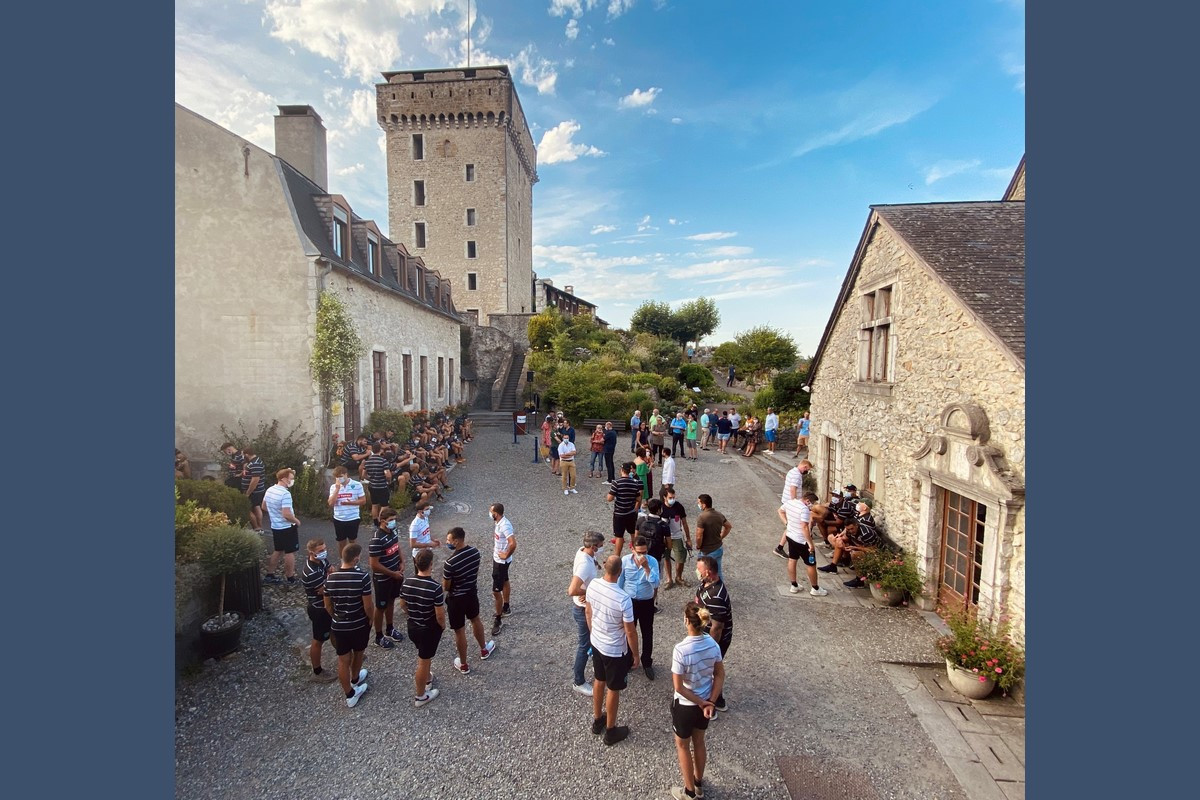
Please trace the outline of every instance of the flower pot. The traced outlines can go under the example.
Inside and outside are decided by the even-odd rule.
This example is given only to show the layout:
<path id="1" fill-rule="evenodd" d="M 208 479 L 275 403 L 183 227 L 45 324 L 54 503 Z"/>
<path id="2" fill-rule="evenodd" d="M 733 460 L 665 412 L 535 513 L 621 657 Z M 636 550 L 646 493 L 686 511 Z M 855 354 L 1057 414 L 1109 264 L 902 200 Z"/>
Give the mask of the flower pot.
<path id="1" fill-rule="evenodd" d="M 980 681 L 981 675 L 958 667 L 946 658 L 947 673 L 951 684 L 956 691 L 969 699 L 982 699 L 991 694 L 996 685 L 995 680 L 985 677 Z"/>
<path id="2" fill-rule="evenodd" d="M 906 592 L 901 589 L 892 589 L 882 588 L 878 586 L 873 582 L 869 582 L 869 588 L 872 596 L 880 605 L 887 606 L 897 606 L 901 604 L 905 598 Z"/>
<path id="3" fill-rule="evenodd" d="M 237 612 L 226 612 L 223 619 L 214 616 L 207 619 L 200 627 L 200 643 L 202 651 L 205 657 L 219 658 L 236 651 L 239 645 L 244 622 L 243 616 Z"/>

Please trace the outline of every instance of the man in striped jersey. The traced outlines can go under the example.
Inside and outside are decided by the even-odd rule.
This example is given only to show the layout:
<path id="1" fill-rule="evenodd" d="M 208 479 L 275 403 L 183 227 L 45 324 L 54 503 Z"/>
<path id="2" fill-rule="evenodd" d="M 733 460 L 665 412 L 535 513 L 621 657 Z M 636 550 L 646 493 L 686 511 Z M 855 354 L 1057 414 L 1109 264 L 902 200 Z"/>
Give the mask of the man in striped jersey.
<path id="1" fill-rule="evenodd" d="M 330 682 L 336 679 L 336 675 L 324 671 L 321 660 L 323 644 L 330 636 L 332 620 L 324 605 L 324 595 L 325 583 L 329 570 L 327 547 L 321 538 L 312 538 L 306 544 L 307 561 L 301 577 L 306 597 L 306 612 L 312 624 L 312 638 L 309 653 L 314 682 Z"/>
<path id="2" fill-rule="evenodd" d="M 239 448 L 229 442 L 225 442 L 220 448 L 228 458 L 227 467 L 227 476 L 224 481 L 225 485 L 235 489 L 241 490 L 241 478 L 244 466 L 244 456 Z"/>
<path id="3" fill-rule="evenodd" d="M 400 595 L 402 606 L 408 618 L 408 634 L 417 649 L 418 661 L 414 676 L 415 688 L 414 703 L 416 707 L 421 707 L 435 699 L 439 694 L 439 690 L 432 687 L 431 662 L 436 653 L 446 624 L 444 593 L 442 586 L 432 578 L 433 552 L 427 549 L 418 552 L 414 559 L 416 577 L 405 580 Z"/>
<path id="4" fill-rule="evenodd" d="M 290 488 L 295 483 L 295 471 L 289 468 L 283 468 L 276 473 L 276 483 L 264 491 L 262 506 L 267 512 L 273 540 L 273 550 L 266 566 L 266 576 L 263 583 L 279 583 L 281 579 L 274 573 L 282 555 L 285 575 L 289 585 L 295 584 L 297 580 L 295 573 L 295 553 L 299 550 L 298 537 L 299 519 L 295 516 Z"/>
<path id="5" fill-rule="evenodd" d="M 371 500 L 371 515 L 373 524 L 377 524 L 379 513 L 381 508 L 388 506 L 390 499 L 390 486 L 392 475 L 389 462 L 383 456 L 382 444 L 376 443 L 371 445 L 369 454 L 363 462 L 363 469 L 366 474 Z"/>
<path id="6" fill-rule="evenodd" d="M 394 604 L 404 580 L 402 548 L 397 534 L 398 513 L 390 507 L 384 507 L 380 512 L 379 526 L 368 546 L 369 562 L 372 574 L 376 610 L 375 617 L 375 644 L 383 649 L 391 649 L 395 642 L 403 641 L 403 635 L 394 626 Z"/>
<path id="7" fill-rule="evenodd" d="M 465 544 L 465 530 L 461 527 L 454 527 L 447 534 L 447 543 L 453 553 L 443 565 L 443 587 L 448 593 L 446 600 L 450 626 L 454 633 L 458 655 L 454 660 L 454 666 L 462 675 L 470 674 L 466 651 L 467 642 L 465 628 L 466 622 L 470 622 L 474 637 L 480 646 L 480 659 L 487 660 L 495 649 L 495 641 L 485 641 L 483 625 L 481 620 L 477 586 L 478 574 L 482 558 L 478 549 Z"/>
<path id="8" fill-rule="evenodd" d="M 696 573 L 699 583 L 695 601 L 707 609 L 710 619 L 704 630 L 718 643 L 723 658 L 726 654 L 731 643 L 733 627 L 731 604 L 727 590 L 719 576 L 717 561 L 710 556 L 704 555 L 697 559 Z M 727 711 L 728 708 L 722 692 L 714 702 L 717 711 Z"/>
<path id="9" fill-rule="evenodd" d="M 611 483 L 607 496 L 607 502 L 613 502 L 613 543 L 615 547 L 615 556 L 620 558 L 626 534 L 635 534 L 638 512 L 642 500 L 643 484 L 635 475 L 635 466 L 633 462 L 624 462 L 621 467 L 619 479 Z"/>
<path id="10" fill-rule="evenodd" d="M 262 533 L 262 511 L 261 507 L 266 490 L 265 479 L 265 466 L 252 447 L 245 447 L 243 451 L 245 461 L 241 479 L 241 492 L 249 498 L 250 508 L 250 521 L 253 529 L 258 533 Z"/>
<path id="11" fill-rule="evenodd" d="M 352 542 L 343 552 L 340 569 L 329 573 L 325 578 L 324 591 L 324 606 L 331 619 L 331 635 L 338 658 L 338 678 L 345 694 L 347 707 L 354 707 L 368 688 L 366 681 L 367 671 L 362 665 L 370 633 L 371 597 L 371 577 L 356 565 L 362 550 L 361 545 Z"/>
<path id="12" fill-rule="evenodd" d="M 684 782 L 684 787 L 673 787 L 670 794 L 677 800 L 703 797 L 702 781 L 707 761 L 704 733 L 717 711 L 711 698 L 720 694 L 724 683 L 723 657 L 718 644 L 703 631 L 709 620 L 708 611 L 695 602 L 689 602 L 683 610 L 688 636 L 674 646 L 672 661 L 672 674 L 674 689 L 671 713 L 678 759 Z"/>
<path id="13" fill-rule="evenodd" d="M 361 467 L 363 461 L 368 457 L 368 438 L 365 433 L 360 433 L 352 444 L 348 440 L 343 450 L 342 465 L 346 467 L 351 475 L 362 478 Z"/>
<path id="14" fill-rule="evenodd" d="M 620 691 L 626 687 L 628 672 L 639 665 L 638 645 L 631 598 L 618 585 L 622 570 L 622 560 L 614 555 L 607 559 L 602 580 L 592 580 L 585 593 L 585 617 L 591 633 L 594 678 L 593 693 L 593 734 L 604 734 L 604 744 L 612 746 L 628 737 L 629 726 L 616 726 Z"/>

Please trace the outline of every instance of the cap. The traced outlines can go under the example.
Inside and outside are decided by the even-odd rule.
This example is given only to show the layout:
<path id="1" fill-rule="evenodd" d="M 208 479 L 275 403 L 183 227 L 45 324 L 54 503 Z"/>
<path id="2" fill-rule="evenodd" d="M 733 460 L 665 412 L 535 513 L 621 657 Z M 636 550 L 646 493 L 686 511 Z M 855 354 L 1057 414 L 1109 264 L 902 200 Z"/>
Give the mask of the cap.
<path id="1" fill-rule="evenodd" d="M 842 493 L 839 491 L 834 490 L 836 491 L 831 492 L 831 496 L 841 497 Z"/>
<path id="2" fill-rule="evenodd" d="M 851 484 L 846 484 L 843 488 L 848 490 L 857 491 L 857 487 L 855 485 Z"/>

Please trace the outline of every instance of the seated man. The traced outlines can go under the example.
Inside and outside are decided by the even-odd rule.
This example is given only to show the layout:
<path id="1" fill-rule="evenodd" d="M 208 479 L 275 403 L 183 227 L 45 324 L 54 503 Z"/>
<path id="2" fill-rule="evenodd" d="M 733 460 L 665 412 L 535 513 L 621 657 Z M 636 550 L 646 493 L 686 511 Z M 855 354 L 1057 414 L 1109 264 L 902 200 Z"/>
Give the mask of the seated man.
<path id="1" fill-rule="evenodd" d="M 439 485 L 423 474 L 419 468 L 414 466 L 407 483 L 407 487 L 410 498 L 416 503 L 429 502 L 436 496 L 440 500 L 445 501 L 441 494 Z"/>
<path id="2" fill-rule="evenodd" d="M 828 546 L 832 546 L 830 540 L 831 536 L 840 532 L 843 526 L 842 518 L 837 513 L 843 502 L 841 492 L 833 491 L 829 504 L 821 505 L 813 505 L 812 510 L 812 517 L 815 529 Z"/>
<path id="3" fill-rule="evenodd" d="M 876 549 L 882 542 L 882 537 L 870 511 L 870 506 L 860 499 L 856 505 L 856 516 L 853 522 L 847 525 L 845 530 L 832 538 L 834 548 L 830 564 L 819 568 L 822 572 L 835 573 L 844 553 L 849 555 L 851 561 L 868 551 Z M 844 583 L 851 588 L 860 588 L 866 585 L 861 576 Z"/>

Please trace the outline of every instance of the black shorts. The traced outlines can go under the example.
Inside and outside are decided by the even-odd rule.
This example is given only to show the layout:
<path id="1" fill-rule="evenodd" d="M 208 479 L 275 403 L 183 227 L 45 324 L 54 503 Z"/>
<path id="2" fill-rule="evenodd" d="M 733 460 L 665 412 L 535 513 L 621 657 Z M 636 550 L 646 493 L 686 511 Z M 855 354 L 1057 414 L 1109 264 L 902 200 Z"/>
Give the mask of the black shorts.
<path id="1" fill-rule="evenodd" d="M 593 647 L 593 668 L 595 680 L 605 683 L 607 688 L 613 691 L 623 690 L 627 685 L 627 677 L 632 665 L 632 657 L 629 651 L 619 657 L 609 657 Z"/>
<path id="2" fill-rule="evenodd" d="M 357 652 L 365 651 L 369 643 L 370 627 L 368 623 L 352 631 L 340 631 L 331 633 L 331 637 L 337 656 L 344 656 L 352 651 Z"/>
<path id="3" fill-rule="evenodd" d="M 690 738 L 695 730 L 706 730 L 710 721 L 699 706 L 682 704 L 678 698 L 674 698 L 671 705 L 671 711 L 672 725 L 675 735 L 682 739 Z"/>
<path id="4" fill-rule="evenodd" d="M 378 576 L 372 575 L 373 594 L 376 607 L 381 609 L 386 608 L 394 602 L 399 595 L 402 587 L 403 581 L 388 577 L 381 580 Z"/>
<path id="5" fill-rule="evenodd" d="M 307 613 L 312 623 L 312 639 L 315 641 L 323 642 L 329 639 L 332 620 L 328 613 L 325 609 L 316 609 L 310 606 L 307 609 Z"/>
<path id="6" fill-rule="evenodd" d="M 479 599 L 477 593 L 471 593 L 462 596 L 448 595 L 446 599 L 450 628 L 456 631 L 464 627 L 466 620 L 478 618 L 480 611 Z"/>
<path id="7" fill-rule="evenodd" d="M 416 647 L 420 659 L 432 659 L 436 654 L 444 630 L 434 623 L 431 627 L 417 627 L 410 622 L 407 627 L 409 638 Z"/>
<path id="8" fill-rule="evenodd" d="M 226 478 L 224 482 L 225 485 L 235 489 L 241 490 L 241 479 L 240 475 L 234 475 Z"/>
<path id="9" fill-rule="evenodd" d="M 787 554 L 789 559 L 798 560 L 807 565 L 815 565 L 815 556 L 811 553 L 807 543 L 800 543 L 796 542 L 789 537 L 785 537 L 787 544 Z"/>
<path id="10" fill-rule="evenodd" d="M 336 541 L 340 542 L 345 540 L 356 541 L 361 522 L 361 518 L 352 520 L 333 520 L 335 531 Z"/>
<path id="11" fill-rule="evenodd" d="M 372 505 L 377 505 L 384 506 L 388 505 L 390 498 L 390 489 L 386 486 L 380 488 L 368 487 Z"/>
<path id="12" fill-rule="evenodd" d="M 504 586 L 509 580 L 509 571 L 510 563 L 498 563 L 493 560 L 492 569 L 492 573 L 493 593 L 499 593 L 503 591 Z"/>
<path id="13" fill-rule="evenodd" d="M 635 511 L 628 514 L 613 514 L 613 536 L 619 538 L 623 537 L 627 534 L 631 535 L 635 533 L 637 518 L 637 513 Z"/>
<path id="14" fill-rule="evenodd" d="M 251 508 L 257 508 L 261 506 L 265 497 L 266 488 L 265 488 L 260 491 L 257 491 L 249 496 L 248 500 Z"/>
<path id="15" fill-rule="evenodd" d="M 299 547 L 298 528 L 296 524 L 284 529 L 272 529 L 273 547 L 275 552 L 292 553 L 298 552 Z"/>

